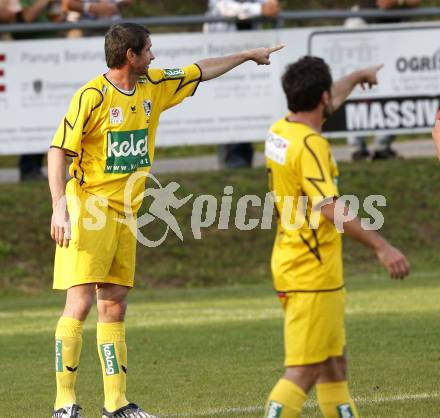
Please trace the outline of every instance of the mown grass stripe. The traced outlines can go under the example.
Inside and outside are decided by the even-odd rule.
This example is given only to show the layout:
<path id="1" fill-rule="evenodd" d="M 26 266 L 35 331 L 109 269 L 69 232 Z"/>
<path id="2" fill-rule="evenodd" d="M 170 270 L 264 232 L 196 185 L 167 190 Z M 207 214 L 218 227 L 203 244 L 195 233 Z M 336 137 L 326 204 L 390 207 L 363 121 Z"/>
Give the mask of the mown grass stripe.
<path id="1" fill-rule="evenodd" d="M 228 416 L 238 414 L 260 412 L 264 411 L 262 406 L 250 406 L 248 407 L 218 408 L 215 408 L 204 411 L 194 412 L 182 414 L 175 414 L 163 415 L 163 418 L 211 417 L 220 416 Z M 358 397 L 355 398 L 355 402 L 360 405 L 368 405 L 392 402 L 412 401 L 430 399 L 435 399 L 440 397 L 440 393 L 434 392 L 430 393 L 404 394 L 390 396 L 376 397 L 372 398 Z M 317 407 L 317 403 L 314 401 L 308 400 L 305 405 L 306 409 Z"/>

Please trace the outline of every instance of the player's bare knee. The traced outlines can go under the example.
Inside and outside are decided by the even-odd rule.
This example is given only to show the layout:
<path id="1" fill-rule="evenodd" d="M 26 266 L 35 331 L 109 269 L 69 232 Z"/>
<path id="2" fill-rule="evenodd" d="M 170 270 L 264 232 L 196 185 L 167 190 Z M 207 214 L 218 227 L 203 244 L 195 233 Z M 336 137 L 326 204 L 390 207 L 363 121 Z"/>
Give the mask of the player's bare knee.
<path id="1" fill-rule="evenodd" d="M 127 307 L 126 298 L 129 288 L 122 286 L 111 284 L 105 284 L 98 287 L 97 296 L 97 304 L 99 320 L 103 322 L 120 322 L 124 320 Z"/>
<path id="2" fill-rule="evenodd" d="M 320 374 L 320 364 L 314 364 L 310 365 L 298 366 L 291 367 L 287 367 L 285 371 L 284 378 L 291 381 L 295 383 L 303 389 L 307 393 L 311 389 L 318 379 Z"/>
<path id="3" fill-rule="evenodd" d="M 86 319 L 90 311 L 92 304 L 92 302 L 88 303 L 90 302 L 82 300 L 75 303 L 66 303 L 63 315 L 69 317 L 71 317 L 78 320 L 83 321 Z"/>
<path id="4" fill-rule="evenodd" d="M 120 322 L 124 320 L 127 307 L 127 304 L 125 300 L 116 300 L 100 299 L 97 304 L 99 320 L 103 322 Z"/>
<path id="5" fill-rule="evenodd" d="M 339 381 L 343 381 L 347 379 L 347 363 L 345 355 L 343 356 L 331 357 L 326 361 L 322 364 L 321 372 L 319 378 L 319 382 L 324 383 L 324 382 Z"/>
<path id="6" fill-rule="evenodd" d="M 65 316 L 74 318 L 83 322 L 87 317 L 92 307 L 94 302 L 94 298 L 93 285 L 85 285 L 83 286 L 78 286 L 68 289 L 66 299 L 64 311 L 63 315 Z"/>

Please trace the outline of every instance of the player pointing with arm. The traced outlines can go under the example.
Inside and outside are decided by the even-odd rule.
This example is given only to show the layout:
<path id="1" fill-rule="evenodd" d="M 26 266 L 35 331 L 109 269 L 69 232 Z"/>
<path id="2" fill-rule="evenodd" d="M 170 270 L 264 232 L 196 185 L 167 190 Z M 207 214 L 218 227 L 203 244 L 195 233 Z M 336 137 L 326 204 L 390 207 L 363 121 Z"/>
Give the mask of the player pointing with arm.
<path id="1" fill-rule="evenodd" d="M 308 393 L 315 385 L 320 408 L 325 418 L 355 418 L 360 417 L 348 390 L 346 369 L 344 313 L 345 291 L 343 278 L 341 237 L 335 226 L 342 225 L 346 234 L 371 248 L 392 277 L 402 279 L 409 273 L 409 265 L 406 257 L 376 232 L 363 229 L 358 218 L 346 216 L 348 209 L 335 200 L 339 195 L 336 182 L 338 172 L 328 141 L 321 136 L 321 127 L 326 117 L 342 104 L 357 84 L 377 84 L 377 74 L 381 66 L 356 71 L 333 83 L 329 68 L 322 59 L 308 56 L 288 66 L 282 81 L 291 114 L 273 125 L 266 141 L 266 155 L 270 186 L 276 198 L 276 208 L 279 215 L 276 239 L 274 244 L 271 263 L 275 289 L 278 293 L 285 313 L 284 337 L 285 343 L 285 373 L 272 390 L 266 406 L 265 418 L 298 418 Z M 286 219 L 285 204 L 293 196 L 295 206 L 298 198 L 307 197 L 304 224 L 296 229 L 290 227 L 301 208 L 289 212 Z M 319 226 L 313 228 L 311 219 L 320 207 Z"/>
<path id="2" fill-rule="evenodd" d="M 97 336 L 98 353 L 101 360 L 105 400 L 102 416 L 112 418 L 144 418 L 153 417 L 126 399 L 127 352 L 124 323 L 127 293 L 134 283 L 136 239 L 128 222 L 118 222 L 125 212 L 124 190 L 131 174 L 149 171 L 154 157 L 155 134 L 161 112 L 180 103 L 183 99 L 194 94 L 199 83 L 219 76 L 250 59 L 259 64 L 269 64 L 270 54 L 282 47 L 252 49 L 235 55 L 203 60 L 183 68 L 171 69 L 149 69 L 154 56 L 149 32 L 142 26 L 127 23 L 114 25 L 105 36 L 105 55 L 109 70 L 80 88 L 71 101 L 68 112 L 56 132 L 48 158 L 49 178 L 53 207 L 51 236 L 57 242 L 53 288 L 67 290 L 65 308 L 56 328 L 56 371 L 57 393 L 53 418 L 81 418 L 80 409 L 76 401 L 75 382 L 82 344 L 83 325 L 96 296 L 98 313 Z M 145 175 L 136 181 L 133 189 L 130 212 L 136 214 L 142 202 L 135 198 L 144 190 L 145 180 Z M 66 155 L 74 158 L 69 170 L 72 178 L 66 185 L 65 179 Z M 98 207 L 100 216 L 95 216 Z"/>

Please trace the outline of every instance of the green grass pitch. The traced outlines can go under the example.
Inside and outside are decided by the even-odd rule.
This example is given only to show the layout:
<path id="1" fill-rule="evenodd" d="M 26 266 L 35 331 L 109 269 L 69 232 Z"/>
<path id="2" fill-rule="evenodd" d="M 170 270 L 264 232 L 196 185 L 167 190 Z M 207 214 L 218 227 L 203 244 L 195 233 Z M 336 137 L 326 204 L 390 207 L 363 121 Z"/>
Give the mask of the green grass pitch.
<path id="1" fill-rule="evenodd" d="M 134 290 L 131 295 L 127 321 L 129 356 L 128 397 L 162 418 L 181 417 L 261 417 L 265 398 L 282 371 L 282 313 L 278 302 L 268 284 L 202 289 Z M 349 275 L 348 284 L 347 326 L 348 332 L 351 391 L 358 404 L 362 418 L 438 418 L 440 407 L 439 375 L 440 357 L 440 329 L 438 325 L 439 271 L 417 271 L 405 282 L 393 282 L 382 275 Z M 54 396 L 54 374 L 53 333 L 63 300 L 63 293 L 41 293 L 35 296 L 13 296 L 8 291 L 0 296 L 0 351 L 2 360 L 0 394 L 0 418 L 49 417 Z M 83 405 L 85 418 L 97 418 L 102 404 L 102 390 L 95 338 L 96 313 L 92 313 L 86 324 L 83 353 L 78 378 L 78 401 Z M 312 395 L 303 417 L 320 417 Z"/>
<path id="2" fill-rule="evenodd" d="M 190 206 L 178 211 L 176 215 L 185 237 L 184 244 L 173 236 L 157 249 L 139 248 L 135 289 L 130 296 L 127 325 L 129 350 L 128 397 L 161 418 L 234 417 L 261 418 L 266 396 L 282 372 L 282 311 L 270 287 L 269 259 L 275 231 L 247 231 L 206 229 L 201 240 L 192 240 L 188 223 Z M 386 198 L 384 235 L 408 255 L 413 267 L 413 274 L 404 283 L 388 280 L 369 251 L 344 239 L 344 254 L 348 293 L 347 320 L 351 390 L 363 418 L 440 418 L 440 329 L 438 325 L 440 296 L 438 255 L 440 251 L 440 170 L 436 159 L 340 164 L 342 193 L 363 196 L 382 193 Z M 0 185 L 0 418 L 49 417 L 54 399 L 54 329 L 62 309 L 63 293 L 49 292 L 53 266 L 53 247 L 48 235 L 51 207 L 46 183 Z M 220 199 L 225 185 L 234 185 L 234 201 L 243 194 L 254 194 L 263 197 L 267 191 L 267 179 L 263 169 L 212 173 L 160 176 L 161 183 L 178 180 L 182 187 L 179 195 L 211 193 Z M 94 313 L 87 321 L 84 338 L 84 346 L 78 379 L 78 400 L 84 408 L 85 418 L 98 418 L 103 399 L 96 345 Z M 313 418 L 320 416 L 312 395 L 303 416 Z M 152 232 L 162 233 L 163 224 L 152 225 Z M 259 218 L 261 211 L 256 209 L 249 214 Z"/>

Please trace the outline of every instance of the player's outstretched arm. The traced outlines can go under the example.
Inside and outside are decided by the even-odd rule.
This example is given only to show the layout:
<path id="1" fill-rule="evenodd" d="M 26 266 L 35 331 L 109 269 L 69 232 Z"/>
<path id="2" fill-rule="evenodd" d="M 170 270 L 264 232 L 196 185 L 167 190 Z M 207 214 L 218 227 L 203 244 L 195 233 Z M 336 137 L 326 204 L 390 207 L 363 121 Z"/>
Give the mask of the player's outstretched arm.
<path id="1" fill-rule="evenodd" d="M 342 225 L 344 233 L 353 239 L 360 242 L 374 250 L 379 260 L 386 268 L 391 278 L 396 279 L 403 279 L 410 273 L 410 265 L 407 259 L 401 252 L 386 241 L 380 234 L 375 231 L 364 229 L 358 217 L 349 216 L 349 211 L 347 207 L 341 206 L 333 202 L 322 207 L 321 212 L 327 219 L 338 227 Z"/>
<path id="2" fill-rule="evenodd" d="M 378 84 L 377 73 L 383 68 L 383 64 L 375 66 L 366 68 L 355 71 L 340 79 L 334 82 L 332 86 L 332 107 L 334 111 L 342 105 L 355 87 L 360 84 L 363 90 L 366 83 L 370 89 L 374 85 Z"/>
<path id="3" fill-rule="evenodd" d="M 440 118 L 439 120 L 440 115 L 440 111 L 439 111 L 435 125 L 432 132 L 432 136 L 436 147 L 437 156 L 440 161 Z"/>
<path id="4" fill-rule="evenodd" d="M 65 194 L 66 184 L 66 155 L 64 150 L 59 148 L 51 148 L 48 153 L 48 178 L 52 201 L 53 212 L 51 222 L 51 237 L 61 247 L 68 247 L 70 238 L 70 222 Z"/>
<path id="5" fill-rule="evenodd" d="M 270 65 L 270 55 L 284 47 L 284 45 L 279 45 L 271 48 L 258 48 L 244 51 L 240 53 L 222 57 L 205 59 L 198 62 L 197 63 L 202 72 L 202 81 L 205 81 L 213 79 L 222 75 L 247 61 L 253 61 L 260 65 Z"/>

